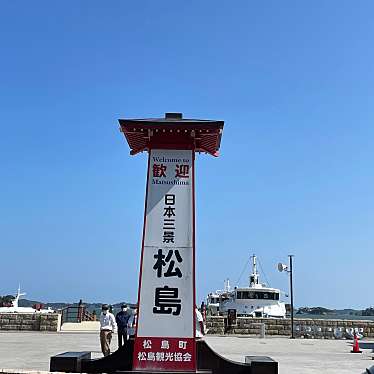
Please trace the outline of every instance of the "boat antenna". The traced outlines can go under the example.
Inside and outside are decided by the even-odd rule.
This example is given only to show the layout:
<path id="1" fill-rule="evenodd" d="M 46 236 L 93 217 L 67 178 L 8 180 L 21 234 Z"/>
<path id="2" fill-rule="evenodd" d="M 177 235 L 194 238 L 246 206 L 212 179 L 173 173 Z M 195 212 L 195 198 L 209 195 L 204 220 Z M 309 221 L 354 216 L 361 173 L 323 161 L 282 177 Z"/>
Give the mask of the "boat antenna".
<path id="1" fill-rule="evenodd" d="M 263 269 L 260 261 L 258 259 L 259 266 L 261 271 L 264 276 L 266 283 L 269 287 L 271 287 L 270 284 L 270 283 L 266 275 L 266 274 Z"/>
<path id="2" fill-rule="evenodd" d="M 241 277 L 242 277 L 247 266 L 250 260 L 247 260 L 247 261 L 244 266 L 242 272 L 241 272 L 239 277 L 236 283 L 237 286 L 239 286 L 239 281 L 240 283 Z"/>
<path id="3" fill-rule="evenodd" d="M 252 272 L 249 278 L 249 282 L 250 286 L 257 285 L 259 282 L 258 276 L 259 276 L 257 269 L 256 259 L 256 255 L 254 253 L 250 258 L 252 261 Z"/>
<path id="4" fill-rule="evenodd" d="M 225 278 L 224 285 L 224 292 L 230 292 L 230 285 L 229 278 L 227 278 L 226 280 Z"/>

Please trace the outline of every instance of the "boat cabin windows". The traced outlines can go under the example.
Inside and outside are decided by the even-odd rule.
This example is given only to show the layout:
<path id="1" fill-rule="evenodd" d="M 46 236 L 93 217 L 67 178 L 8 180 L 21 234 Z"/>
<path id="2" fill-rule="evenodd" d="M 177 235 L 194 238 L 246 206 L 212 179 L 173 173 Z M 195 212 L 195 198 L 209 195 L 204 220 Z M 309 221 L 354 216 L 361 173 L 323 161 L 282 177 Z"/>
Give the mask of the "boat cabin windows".
<path id="1" fill-rule="evenodd" d="M 275 300 L 279 300 L 279 293 L 269 292 L 248 291 L 247 291 L 237 291 L 236 294 L 237 299 L 258 299 Z"/>
<path id="2" fill-rule="evenodd" d="M 219 296 L 221 297 L 209 296 L 208 301 L 209 304 L 218 304 L 222 301 L 228 300 L 228 297 L 226 296 L 221 296 L 223 295 Z"/>

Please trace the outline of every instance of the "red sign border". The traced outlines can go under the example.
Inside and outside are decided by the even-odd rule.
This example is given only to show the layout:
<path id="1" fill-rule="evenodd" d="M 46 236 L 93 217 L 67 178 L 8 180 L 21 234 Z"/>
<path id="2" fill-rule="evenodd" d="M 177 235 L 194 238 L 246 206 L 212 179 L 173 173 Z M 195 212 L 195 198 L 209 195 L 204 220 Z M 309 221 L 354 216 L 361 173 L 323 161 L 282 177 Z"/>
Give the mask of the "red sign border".
<path id="1" fill-rule="evenodd" d="M 192 306 L 193 320 L 193 332 L 192 361 L 192 365 L 182 365 L 172 369 L 176 371 L 196 371 L 196 316 L 195 312 L 196 302 L 195 264 L 195 153 L 194 149 L 186 149 L 184 150 L 192 152 L 192 226 L 192 258 L 193 266 L 192 270 L 193 278 L 193 302 Z M 133 358 L 133 370 L 152 370 L 152 366 L 143 367 L 141 368 L 136 365 L 137 359 L 139 341 L 147 338 L 145 337 L 138 337 L 139 316 L 141 312 L 140 301 L 141 283 L 143 267 L 144 245 L 145 241 L 146 219 L 148 196 L 149 177 L 150 173 L 151 151 L 155 149 L 163 150 L 163 148 L 155 148 L 149 148 L 148 156 L 147 171 L 145 202 L 144 209 L 143 228 L 142 241 L 141 256 L 139 278 L 137 309 L 138 315 L 135 336 L 135 340 Z M 182 340 L 192 339 L 183 337 L 177 338 L 160 337 L 160 338 L 172 340 L 173 339 Z M 155 370 L 159 369 L 164 371 L 165 367 L 157 366 Z M 184 149 L 175 149 L 175 151 L 180 151 Z M 149 339 L 156 339 L 153 337 Z"/>

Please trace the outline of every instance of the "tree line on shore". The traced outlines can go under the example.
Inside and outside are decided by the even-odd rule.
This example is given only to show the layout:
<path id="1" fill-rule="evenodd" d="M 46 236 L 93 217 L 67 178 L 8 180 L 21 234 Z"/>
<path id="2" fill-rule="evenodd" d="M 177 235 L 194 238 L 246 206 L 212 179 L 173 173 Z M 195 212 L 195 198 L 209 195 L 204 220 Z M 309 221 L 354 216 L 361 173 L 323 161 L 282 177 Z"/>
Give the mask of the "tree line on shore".
<path id="1" fill-rule="evenodd" d="M 345 309 L 341 310 L 329 309 L 322 307 L 301 307 L 296 310 L 296 314 L 300 314 L 319 315 L 344 315 L 367 316 L 374 316 L 374 308 L 372 307 L 367 308 L 363 310 Z"/>
<path id="2" fill-rule="evenodd" d="M 12 301 L 13 301 L 15 297 L 11 295 L 7 295 L 5 296 L 0 296 L 0 307 L 8 307 L 12 305 Z"/>

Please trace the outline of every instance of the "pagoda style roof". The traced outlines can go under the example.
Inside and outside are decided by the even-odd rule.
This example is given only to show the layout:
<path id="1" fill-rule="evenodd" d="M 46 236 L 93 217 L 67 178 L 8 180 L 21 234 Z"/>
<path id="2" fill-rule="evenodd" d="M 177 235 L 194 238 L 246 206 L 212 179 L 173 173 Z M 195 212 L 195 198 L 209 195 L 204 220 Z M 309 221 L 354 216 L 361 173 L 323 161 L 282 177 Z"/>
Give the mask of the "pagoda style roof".
<path id="1" fill-rule="evenodd" d="M 129 154 L 134 155 L 143 151 L 147 151 L 153 148 L 164 149 L 192 149 L 197 152 L 203 152 L 208 153 L 214 156 L 218 156 L 221 139 L 224 123 L 224 121 L 193 119 L 183 119 L 181 113 L 166 113 L 164 118 L 136 119 L 119 119 L 120 129 L 124 134 L 131 150 Z"/>

